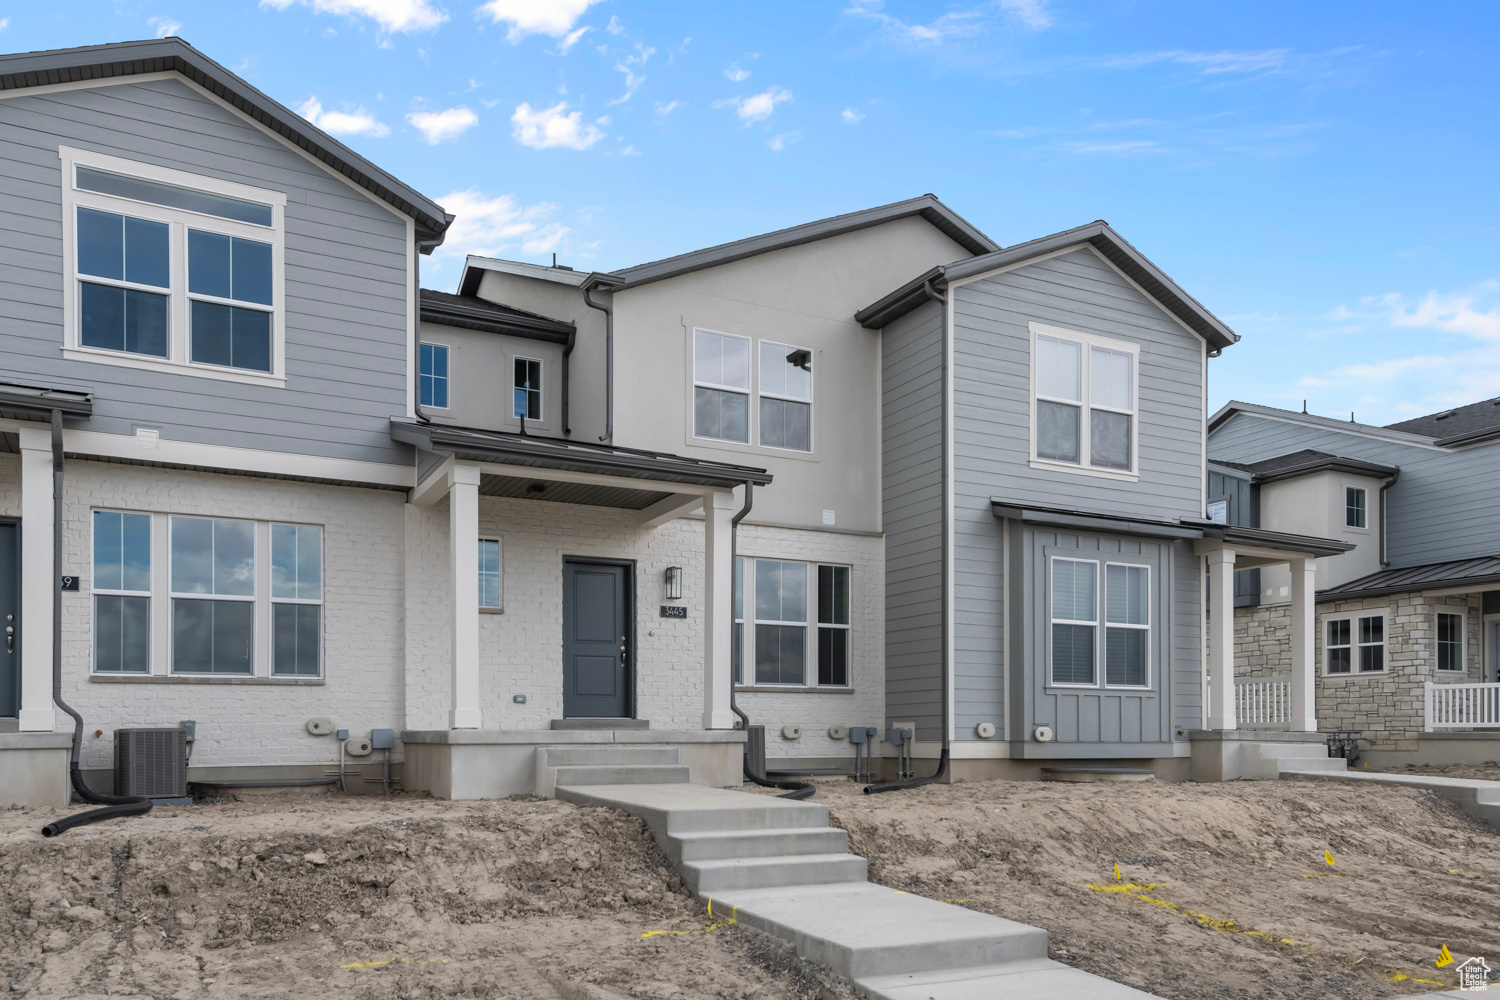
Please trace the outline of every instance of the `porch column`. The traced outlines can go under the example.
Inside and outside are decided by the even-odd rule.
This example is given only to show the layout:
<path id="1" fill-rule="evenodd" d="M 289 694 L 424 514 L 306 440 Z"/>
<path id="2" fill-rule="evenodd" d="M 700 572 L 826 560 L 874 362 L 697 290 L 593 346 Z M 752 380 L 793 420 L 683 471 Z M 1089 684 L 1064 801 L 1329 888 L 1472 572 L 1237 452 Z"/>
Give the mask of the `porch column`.
<path id="1" fill-rule="evenodd" d="M 55 714 L 52 702 L 53 597 L 61 582 L 53 577 L 53 515 L 51 438 L 49 430 L 23 426 L 18 432 L 21 455 L 21 552 L 22 608 L 19 622 L 0 624 L 16 626 L 21 648 L 21 692 L 19 724 L 20 731 L 51 732 L 55 727 Z"/>
<path id="2" fill-rule="evenodd" d="M 1211 730 L 1231 730 L 1236 728 L 1234 677 L 1234 575 L 1235 553 L 1233 549 L 1219 548 L 1207 553 L 1211 606 L 1211 632 L 1209 648 L 1209 671 L 1210 681 L 1208 725 Z"/>
<path id="3" fill-rule="evenodd" d="M 1314 643 L 1316 624 L 1315 602 L 1316 568 L 1314 559 L 1293 559 L 1289 564 L 1291 579 L 1290 595 L 1291 633 L 1291 709 L 1290 730 L 1300 732 L 1317 732 L 1315 695 L 1316 687 Z"/>
<path id="4" fill-rule="evenodd" d="M 704 497 L 705 531 L 704 690 L 703 727 L 707 730 L 732 730 L 735 718 L 730 708 L 733 565 L 731 557 L 732 518 L 737 508 L 733 492 L 715 492 Z"/>
<path id="5" fill-rule="evenodd" d="M 454 729 L 477 729 L 481 727 L 478 663 L 479 601 L 477 571 L 478 510 L 477 503 L 480 472 L 476 466 L 454 465 L 449 492 L 450 516 L 450 563 L 452 575 L 451 713 L 450 726 Z"/>

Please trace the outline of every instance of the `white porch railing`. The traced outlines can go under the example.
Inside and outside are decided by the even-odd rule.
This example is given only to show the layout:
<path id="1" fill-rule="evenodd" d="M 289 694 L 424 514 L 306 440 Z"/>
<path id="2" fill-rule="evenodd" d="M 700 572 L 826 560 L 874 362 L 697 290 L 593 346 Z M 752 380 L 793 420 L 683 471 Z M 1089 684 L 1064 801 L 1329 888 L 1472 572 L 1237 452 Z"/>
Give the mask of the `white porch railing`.
<path id="1" fill-rule="evenodd" d="M 1291 676 L 1285 675 L 1261 678 L 1235 678 L 1235 708 L 1237 725 L 1241 728 L 1289 728 L 1291 720 Z"/>
<path id="2" fill-rule="evenodd" d="M 1458 728 L 1500 728 L 1500 683 L 1434 683 L 1429 681 L 1425 683 L 1425 731 Z"/>

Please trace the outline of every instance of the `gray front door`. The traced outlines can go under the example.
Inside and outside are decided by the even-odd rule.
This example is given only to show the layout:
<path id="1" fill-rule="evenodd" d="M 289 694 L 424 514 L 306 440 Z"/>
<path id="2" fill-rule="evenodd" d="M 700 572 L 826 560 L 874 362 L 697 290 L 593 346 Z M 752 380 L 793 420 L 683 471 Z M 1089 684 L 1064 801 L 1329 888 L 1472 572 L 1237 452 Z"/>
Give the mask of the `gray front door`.
<path id="1" fill-rule="evenodd" d="M 0 649 L 0 718 L 13 718 L 18 716 L 20 699 L 20 598 L 19 575 L 19 524 L 0 520 L 0 642 L 4 642 Z"/>
<path id="2" fill-rule="evenodd" d="M 632 568 L 629 564 L 565 559 L 563 576 L 564 596 L 563 602 L 564 718 L 631 718 L 633 689 Z"/>

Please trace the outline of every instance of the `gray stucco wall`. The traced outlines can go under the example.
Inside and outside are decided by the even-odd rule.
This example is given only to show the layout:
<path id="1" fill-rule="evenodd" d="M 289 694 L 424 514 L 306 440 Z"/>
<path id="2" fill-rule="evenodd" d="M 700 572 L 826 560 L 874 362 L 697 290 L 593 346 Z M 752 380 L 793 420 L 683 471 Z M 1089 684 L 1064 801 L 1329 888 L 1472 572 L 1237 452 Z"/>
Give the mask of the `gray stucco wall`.
<path id="1" fill-rule="evenodd" d="M 541 361 L 543 383 L 542 420 L 526 422 L 526 433 L 546 437 L 561 437 L 561 346 L 531 339 L 423 322 L 419 334 L 422 344 L 440 344 L 449 347 L 449 406 L 447 411 L 424 407 L 433 422 L 473 428 L 518 432 L 522 424 L 513 414 L 513 362 L 516 356 Z"/>
<path id="2" fill-rule="evenodd" d="M 410 450 L 389 440 L 389 417 L 407 412 L 408 304 L 406 225 L 402 218 L 180 80 L 171 79 L 0 98 L 0 229 L 7 231 L 0 252 L 0 355 L 6 358 L 7 377 L 61 387 L 92 389 L 97 395 L 90 429 L 130 435 L 136 425 L 160 428 L 165 439 L 379 462 L 409 463 Z M 286 386 L 282 389 L 63 358 L 62 170 L 57 147 L 66 145 L 285 193 Z"/>
<path id="3" fill-rule="evenodd" d="M 942 426 L 941 381 L 943 313 L 938 303 L 928 303 L 882 331 L 882 489 L 886 552 L 886 645 L 885 668 L 886 712 L 889 719 L 916 722 L 918 740 L 941 739 L 942 591 Z"/>
<path id="4" fill-rule="evenodd" d="M 1500 481 L 1500 441 L 1453 452 L 1381 439 L 1361 433 L 1268 418 L 1248 413 L 1237 413 L 1214 431 L 1209 440 L 1209 457 L 1250 463 L 1309 448 L 1401 468 L 1400 480 L 1387 493 L 1387 557 L 1394 566 L 1420 565 L 1500 552 L 1500 519 L 1495 516 L 1495 484 Z"/>

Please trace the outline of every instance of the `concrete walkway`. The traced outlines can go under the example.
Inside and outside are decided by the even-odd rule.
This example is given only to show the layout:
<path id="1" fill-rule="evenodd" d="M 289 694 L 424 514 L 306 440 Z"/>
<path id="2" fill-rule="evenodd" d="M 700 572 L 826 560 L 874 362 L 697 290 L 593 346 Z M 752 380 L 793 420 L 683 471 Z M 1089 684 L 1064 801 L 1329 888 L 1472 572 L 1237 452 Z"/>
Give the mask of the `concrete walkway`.
<path id="1" fill-rule="evenodd" d="M 865 859 L 847 853 L 847 834 L 829 827 L 827 806 L 682 783 L 570 784 L 571 774 L 558 771 L 555 797 L 575 803 L 619 808 L 644 820 L 689 887 L 712 904 L 716 917 L 732 911 L 737 922 L 794 943 L 799 955 L 851 980 L 872 1000 L 1151 1000 L 1153 996 L 1047 959 L 1047 931 L 868 883 Z"/>
<path id="2" fill-rule="evenodd" d="M 1284 778 L 1311 778 L 1334 781 L 1346 781 L 1415 787 L 1431 790 L 1458 805 L 1468 813 L 1486 823 L 1493 829 L 1500 831 L 1500 781 L 1454 778 L 1435 775 L 1372 772 L 1353 770 L 1338 772 L 1320 772 L 1288 770 L 1284 768 L 1280 776 Z"/>

